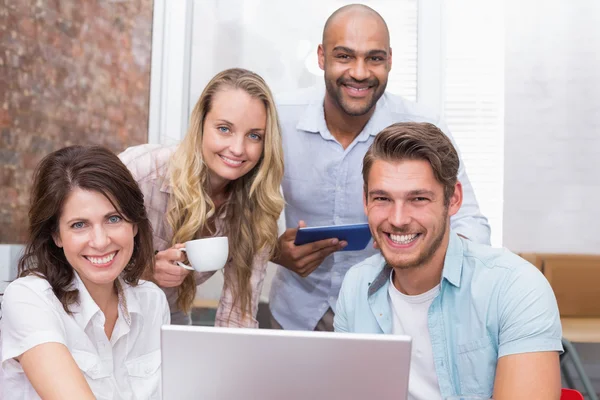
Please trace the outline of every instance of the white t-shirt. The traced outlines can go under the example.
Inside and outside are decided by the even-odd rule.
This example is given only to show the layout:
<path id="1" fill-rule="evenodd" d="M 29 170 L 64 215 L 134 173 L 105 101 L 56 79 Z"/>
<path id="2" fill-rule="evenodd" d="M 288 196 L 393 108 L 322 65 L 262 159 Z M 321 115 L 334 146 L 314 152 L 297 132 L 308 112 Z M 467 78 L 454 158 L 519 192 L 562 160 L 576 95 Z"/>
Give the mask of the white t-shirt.
<path id="1" fill-rule="evenodd" d="M 409 296 L 402 293 L 393 285 L 393 271 L 391 272 L 388 292 L 390 297 L 393 314 L 393 334 L 409 335 L 412 339 L 412 345 L 409 384 L 409 400 L 438 400 L 442 399 L 435 368 L 428 324 L 428 310 L 434 299 L 440 293 L 440 285 L 420 295 Z"/>
<path id="2" fill-rule="evenodd" d="M 40 399 L 15 358 L 39 344 L 51 342 L 62 343 L 68 348 L 97 399 L 161 399 L 161 380 L 160 329 L 162 325 L 170 323 L 170 312 L 164 292 L 151 282 L 141 281 L 137 287 L 130 286 L 120 279 L 121 287 L 117 320 L 110 341 L 104 331 L 105 317 L 86 289 L 76 272 L 72 287 L 79 289 L 79 304 L 71 304 L 72 315 L 67 314 L 46 280 L 35 276 L 29 276 L 17 279 L 6 288 L 2 304 L 2 318 L 0 322 L 0 360 L 3 373 L 0 390 L 4 392 L 4 400 L 23 399 Z"/>

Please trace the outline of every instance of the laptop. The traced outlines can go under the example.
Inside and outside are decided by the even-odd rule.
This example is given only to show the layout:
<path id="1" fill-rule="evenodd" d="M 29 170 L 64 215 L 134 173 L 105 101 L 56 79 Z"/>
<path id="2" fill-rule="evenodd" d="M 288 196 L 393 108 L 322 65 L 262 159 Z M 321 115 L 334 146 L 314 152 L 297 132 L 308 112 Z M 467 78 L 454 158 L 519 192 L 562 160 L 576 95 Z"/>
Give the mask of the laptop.
<path id="1" fill-rule="evenodd" d="M 164 400 L 213 399 L 283 400 L 354 399 L 407 400 L 411 345 L 411 340 L 409 336 L 252 329 L 165 325 L 162 329 L 161 341 L 162 359 L 162 387 Z"/>

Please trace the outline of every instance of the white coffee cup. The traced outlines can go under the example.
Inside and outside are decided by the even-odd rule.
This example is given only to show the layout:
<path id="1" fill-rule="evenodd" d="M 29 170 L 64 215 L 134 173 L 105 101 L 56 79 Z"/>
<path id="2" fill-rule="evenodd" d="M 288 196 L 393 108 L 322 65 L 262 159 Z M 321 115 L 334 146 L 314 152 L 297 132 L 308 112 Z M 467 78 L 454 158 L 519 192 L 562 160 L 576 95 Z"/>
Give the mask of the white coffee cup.
<path id="1" fill-rule="evenodd" d="M 190 263 L 194 270 L 200 272 L 215 271 L 224 267 L 228 259 L 229 252 L 228 241 L 228 237 L 223 236 L 219 237 L 215 237 L 192 240 L 185 243 L 185 248 L 179 249 L 185 252 Z M 180 262 L 176 263 L 183 268 L 190 269 L 190 267 Z"/>

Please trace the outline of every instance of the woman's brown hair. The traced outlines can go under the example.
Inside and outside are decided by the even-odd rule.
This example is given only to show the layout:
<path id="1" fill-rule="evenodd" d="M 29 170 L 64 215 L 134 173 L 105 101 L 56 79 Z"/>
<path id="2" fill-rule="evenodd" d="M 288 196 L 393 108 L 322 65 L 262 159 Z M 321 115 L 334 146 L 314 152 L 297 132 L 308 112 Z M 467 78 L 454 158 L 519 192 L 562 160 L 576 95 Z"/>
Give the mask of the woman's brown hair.
<path id="1" fill-rule="evenodd" d="M 73 189 L 77 188 L 102 194 L 109 200 L 123 219 L 137 226 L 138 232 L 134 239 L 134 249 L 130 261 L 120 276 L 129 284 L 133 286 L 137 285 L 142 273 L 154 266 L 154 257 L 152 241 L 152 229 L 144 206 L 143 195 L 128 169 L 114 153 L 102 147 L 96 146 L 69 146 L 48 154 L 38 165 L 34 174 L 34 180 L 31 194 L 29 214 L 29 236 L 23 256 L 19 260 L 18 277 L 34 274 L 47 280 L 68 314 L 70 305 L 78 301 L 78 291 L 70 289 L 74 276 L 74 270 L 66 260 L 63 250 L 56 245 L 52 237 L 58 231 L 58 223 L 66 200 Z"/>

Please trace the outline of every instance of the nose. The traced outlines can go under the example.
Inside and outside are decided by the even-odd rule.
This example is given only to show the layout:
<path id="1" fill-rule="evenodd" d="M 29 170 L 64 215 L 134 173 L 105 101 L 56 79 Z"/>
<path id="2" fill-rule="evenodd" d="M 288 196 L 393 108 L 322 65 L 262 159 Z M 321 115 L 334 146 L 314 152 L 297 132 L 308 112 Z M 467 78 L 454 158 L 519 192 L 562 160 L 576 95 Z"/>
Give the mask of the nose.
<path id="1" fill-rule="evenodd" d="M 397 202 L 391 210 L 388 218 L 388 222 L 394 227 L 398 228 L 409 225 L 412 219 L 409 211 L 409 207 L 402 202 Z"/>
<path id="2" fill-rule="evenodd" d="M 89 242 L 90 246 L 96 249 L 103 249 L 107 247 L 111 242 L 110 237 L 107 232 L 104 226 L 98 225 L 93 228 Z"/>
<path id="3" fill-rule="evenodd" d="M 230 143 L 229 150 L 231 151 L 232 155 L 240 157 L 244 152 L 244 145 L 245 135 L 241 134 L 233 135 L 233 136 Z"/>
<path id="4" fill-rule="evenodd" d="M 357 59 L 350 70 L 349 73 L 352 78 L 357 81 L 361 81 L 366 80 L 369 76 L 370 72 L 365 61 L 361 59 Z"/>

